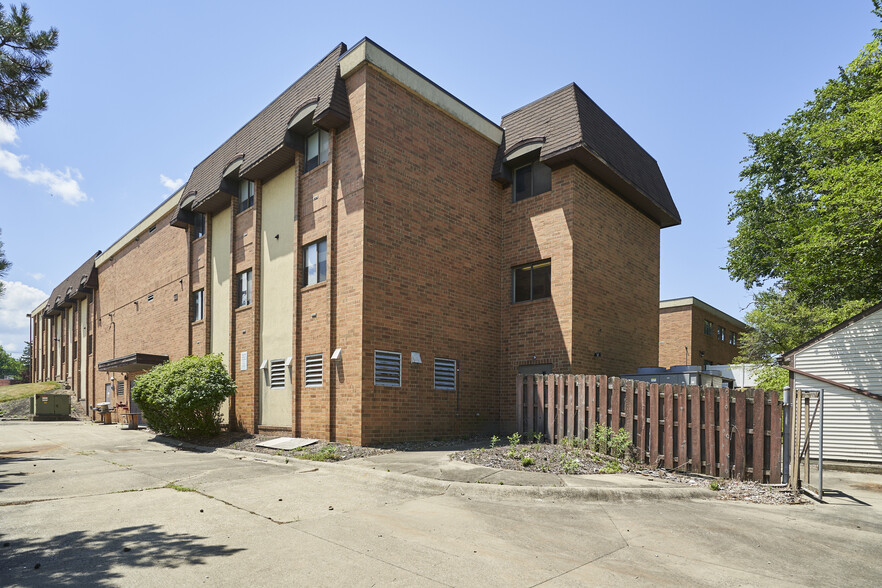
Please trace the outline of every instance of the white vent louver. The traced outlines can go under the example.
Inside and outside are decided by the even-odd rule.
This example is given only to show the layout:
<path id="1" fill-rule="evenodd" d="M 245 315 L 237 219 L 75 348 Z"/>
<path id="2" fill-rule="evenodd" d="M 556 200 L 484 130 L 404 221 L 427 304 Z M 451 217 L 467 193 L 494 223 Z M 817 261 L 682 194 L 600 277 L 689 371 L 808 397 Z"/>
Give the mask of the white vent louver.
<path id="1" fill-rule="evenodd" d="M 269 370 L 270 388 L 272 389 L 285 388 L 285 363 L 283 359 L 278 359 L 269 361 Z"/>
<path id="2" fill-rule="evenodd" d="M 435 358 L 434 369 L 434 385 L 435 389 L 452 390 L 456 390 L 457 374 L 457 364 L 456 360 L 439 358 Z"/>
<path id="3" fill-rule="evenodd" d="M 314 354 L 305 356 L 305 386 L 310 387 L 323 385 L 323 358 L 322 354 Z"/>
<path id="4" fill-rule="evenodd" d="M 374 368 L 374 384 L 386 386 L 401 386 L 401 353 L 382 351 L 375 351 Z"/>

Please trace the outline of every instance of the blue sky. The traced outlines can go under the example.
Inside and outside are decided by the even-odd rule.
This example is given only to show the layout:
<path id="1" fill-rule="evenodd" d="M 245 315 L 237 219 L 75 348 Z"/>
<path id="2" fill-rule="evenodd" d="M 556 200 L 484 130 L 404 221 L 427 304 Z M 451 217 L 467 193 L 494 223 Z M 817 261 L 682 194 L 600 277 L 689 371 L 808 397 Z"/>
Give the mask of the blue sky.
<path id="1" fill-rule="evenodd" d="M 13 267 L 6 278 L 8 294 L 0 303 L 0 346 L 17 354 L 28 335 L 25 315 L 58 283 L 96 251 L 107 248 L 185 180 L 195 165 L 342 40 L 350 46 L 366 35 L 492 120 L 574 80 L 658 161 L 684 222 L 681 226 L 662 230 L 661 299 L 693 295 L 737 317 L 742 317 L 751 297 L 721 269 L 734 228 L 727 225 L 727 210 L 748 145 L 744 135 L 779 127 L 784 118 L 811 97 L 812 92 L 856 56 L 878 25 L 869 0 L 767 2 L 654 1 L 370 3 L 152 1 L 148 3 L 36 0 L 29 3 L 38 28 L 58 27 L 61 45 L 52 56 L 54 72 L 44 85 L 50 93 L 49 110 L 34 125 L 14 130 L 0 127 L 0 238 Z"/>

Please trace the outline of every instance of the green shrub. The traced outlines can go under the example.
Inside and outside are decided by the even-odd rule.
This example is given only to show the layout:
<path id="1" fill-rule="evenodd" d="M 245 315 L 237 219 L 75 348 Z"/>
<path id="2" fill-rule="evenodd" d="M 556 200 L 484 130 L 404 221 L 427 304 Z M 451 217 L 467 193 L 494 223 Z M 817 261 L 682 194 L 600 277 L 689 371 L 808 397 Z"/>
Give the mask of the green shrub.
<path id="1" fill-rule="evenodd" d="M 224 400 L 235 393 L 236 386 L 223 364 L 220 354 L 201 357 L 189 356 L 176 361 L 157 366 L 137 379 L 132 389 L 132 398 L 140 407 L 149 426 L 158 432 L 178 437 L 189 438 L 215 435 L 220 432 L 220 420 L 219 407 Z"/>
<path id="2" fill-rule="evenodd" d="M 521 463 L 523 467 L 527 467 L 532 466 L 535 462 L 534 458 L 533 458 L 529 456 L 526 456 L 522 458 Z"/>

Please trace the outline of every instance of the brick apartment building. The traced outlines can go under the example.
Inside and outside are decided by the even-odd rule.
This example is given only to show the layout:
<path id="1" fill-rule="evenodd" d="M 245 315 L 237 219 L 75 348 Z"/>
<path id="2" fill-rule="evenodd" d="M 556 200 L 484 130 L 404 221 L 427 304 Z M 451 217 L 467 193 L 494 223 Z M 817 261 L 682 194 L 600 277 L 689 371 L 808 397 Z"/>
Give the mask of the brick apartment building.
<path id="1" fill-rule="evenodd" d="M 658 365 L 667 368 L 676 365 L 696 365 L 704 367 L 711 365 L 729 365 L 738 354 L 738 339 L 749 328 L 744 323 L 696 298 L 688 297 L 678 299 L 664 300 L 659 303 L 659 346 Z"/>
<path id="2" fill-rule="evenodd" d="M 574 83 L 511 113 L 495 124 L 366 38 L 350 50 L 341 44 L 192 170 L 188 183 L 109 248 L 90 259 L 34 311 L 35 378 L 66 380 L 90 406 L 106 401 L 131 407 L 130 390 L 136 376 L 157 363 L 191 354 L 222 353 L 239 391 L 223 408 L 223 416 L 235 427 L 363 443 L 511 430 L 514 420 L 514 376 L 520 371 L 621 373 L 654 363 L 658 355 L 659 230 L 681 220 L 656 162 Z"/>

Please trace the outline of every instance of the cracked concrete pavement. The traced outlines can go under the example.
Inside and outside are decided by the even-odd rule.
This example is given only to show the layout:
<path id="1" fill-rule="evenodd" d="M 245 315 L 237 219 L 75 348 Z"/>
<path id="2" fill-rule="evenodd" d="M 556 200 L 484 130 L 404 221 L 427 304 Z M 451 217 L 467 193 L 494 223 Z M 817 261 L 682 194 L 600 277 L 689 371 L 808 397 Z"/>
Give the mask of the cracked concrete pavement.
<path id="1" fill-rule="evenodd" d="M 613 503 L 603 494 L 578 494 L 578 488 L 554 486 L 536 492 L 525 486 L 469 483 L 498 474 L 445 465 L 444 455 L 401 453 L 349 463 L 327 464 L 248 457 L 232 452 L 197 453 L 155 442 L 149 433 L 79 422 L 53 423 L 1 422 L 0 439 L 0 584 L 13 586 L 78 585 L 253 585 L 370 586 L 401 585 L 573 586 L 613 584 L 780 585 L 867 585 L 878 581 L 882 543 L 882 475 L 827 473 L 828 486 L 839 492 L 822 505 L 769 506 L 696 499 L 648 500 L 627 493 L 639 485 L 609 477 L 588 483 L 621 497 Z"/>

